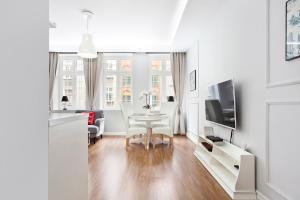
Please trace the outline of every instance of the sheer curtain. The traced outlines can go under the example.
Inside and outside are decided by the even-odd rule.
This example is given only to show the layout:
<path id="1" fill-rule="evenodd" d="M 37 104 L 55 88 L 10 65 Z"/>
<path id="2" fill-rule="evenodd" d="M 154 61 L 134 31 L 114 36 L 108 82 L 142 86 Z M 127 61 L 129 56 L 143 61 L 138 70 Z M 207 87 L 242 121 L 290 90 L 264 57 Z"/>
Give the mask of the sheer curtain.
<path id="1" fill-rule="evenodd" d="M 183 99 L 185 84 L 185 80 L 186 60 L 186 53 L 182 52 L 172 52 L 170 56 L 173 82 L 175 95 L 175 98 L 178 104 L 178 107 L 175 119 L 175 125 L 174 129 L 175 133 L 179 133 L 183 135 L 186 133 L 185 130 L 185 125 L 183 109 Z"/>
<path id="2" fill-rule="evenodd" d="M 100 80 L 102 76 L 103 73 L 102 64 L 103 53 L 98 53 L 98 54 L 97 58 L 93 59 L 85 59 L 83 60 L 84 64 L 84 69 L 86 88 L 86 101 L 87 109 L 93 110 L 96 109 L 96 105 L 97 103 L 96 101 L 99 94 L 100 88 L 99 89 L 100 84 Z"/>
<path id="3" fill-rule="evenodd" d="M 59 54 L 55 52 L 49 52 L 49 110 L 52 110 L 52 99 L 54 87 L 56 75 L 57 73 L 58 60 Z"/>

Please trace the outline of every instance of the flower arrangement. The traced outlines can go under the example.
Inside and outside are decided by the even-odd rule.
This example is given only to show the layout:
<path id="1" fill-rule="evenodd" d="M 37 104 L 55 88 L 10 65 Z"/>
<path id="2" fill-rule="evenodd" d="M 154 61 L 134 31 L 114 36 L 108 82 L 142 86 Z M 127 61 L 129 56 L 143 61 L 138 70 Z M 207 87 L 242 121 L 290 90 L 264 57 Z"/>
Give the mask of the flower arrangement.
<path id="1" fill-rule="evenodd" d="M 150 91 L 142 91 L 140 94 L 139 100 L 140 99 L 141 101 L 144 97 L 145 99 L 145 105 L 143 107 L 144 109 L 149 110 L 151 109 L 150 100 L 150 99 L 152 92 Z"/>

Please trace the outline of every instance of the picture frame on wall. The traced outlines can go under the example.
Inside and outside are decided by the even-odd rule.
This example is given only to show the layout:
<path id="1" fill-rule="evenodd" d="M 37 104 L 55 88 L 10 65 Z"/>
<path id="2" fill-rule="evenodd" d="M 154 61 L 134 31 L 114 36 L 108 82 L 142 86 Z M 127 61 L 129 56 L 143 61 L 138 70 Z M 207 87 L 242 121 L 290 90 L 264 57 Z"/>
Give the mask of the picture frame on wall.
<path id="1" fill-rule="evenodd" d="M 190 72 L 190 91 L 195 91 L 196 89 L 196 70 L 192 70 L 194 71 Z"/>
<path id="2" fill-rule="evenodd" d="M 300 58 L 300 0 L 288 0 L 286 3 L 286 42 L 285 47 L 286 45 L 285 52 L 285 60 L 288 61 L 298 58 Z"/>

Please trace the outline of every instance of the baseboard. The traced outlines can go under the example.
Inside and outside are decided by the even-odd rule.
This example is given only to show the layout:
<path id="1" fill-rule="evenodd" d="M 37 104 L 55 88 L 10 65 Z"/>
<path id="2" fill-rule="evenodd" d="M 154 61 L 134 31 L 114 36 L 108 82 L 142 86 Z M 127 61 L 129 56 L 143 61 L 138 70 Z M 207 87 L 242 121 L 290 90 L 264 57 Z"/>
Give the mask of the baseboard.
<path id="1" fill-rule="evenodd" d="M 186 135 L 188 139 L 190 139 L 193 143 L 197 144 L 198 140 L 198 136 L 188 131 Z"/>
<path id="2" fill-rule="evenodd" d="M 126 132 L 104 132 L 103 135 L 106 136 L 125 136 L 126 134 Z"/>
<path id="3" fill-rule="evenodd" d="M 260 192 L 258 191 L 256 191 L 257 195 L 257 200 L 271 200 L 268 198 Z"/>

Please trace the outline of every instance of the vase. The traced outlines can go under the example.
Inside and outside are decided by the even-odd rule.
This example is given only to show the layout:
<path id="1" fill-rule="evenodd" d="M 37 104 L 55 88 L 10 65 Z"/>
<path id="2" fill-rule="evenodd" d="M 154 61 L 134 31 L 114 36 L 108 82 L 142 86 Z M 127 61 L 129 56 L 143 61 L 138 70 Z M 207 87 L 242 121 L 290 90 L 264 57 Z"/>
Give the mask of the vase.
<path id="1" fill-rule="evenodd" d="M 151 114 L 151 109 L 146 109 L 146 113 L 147 115 Z"/>

